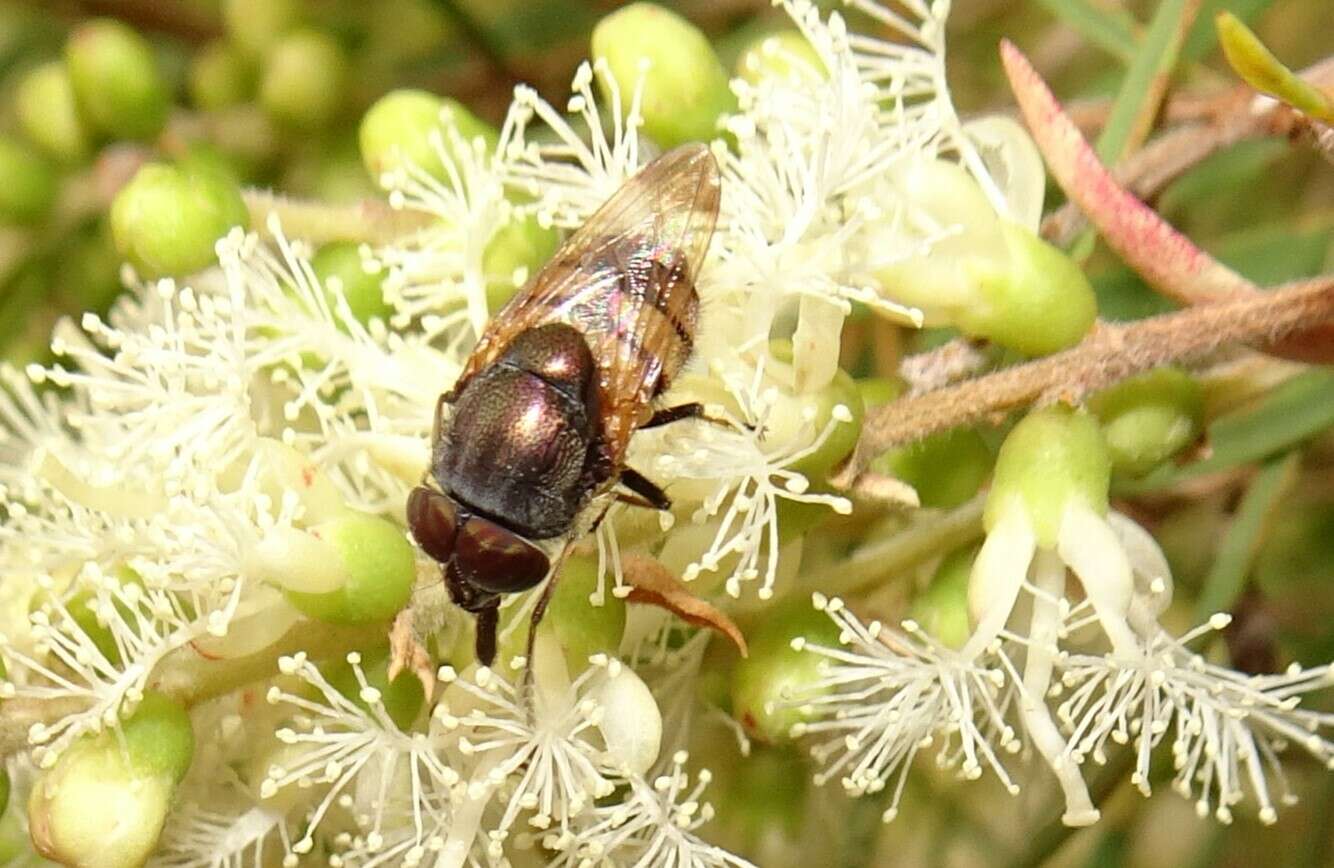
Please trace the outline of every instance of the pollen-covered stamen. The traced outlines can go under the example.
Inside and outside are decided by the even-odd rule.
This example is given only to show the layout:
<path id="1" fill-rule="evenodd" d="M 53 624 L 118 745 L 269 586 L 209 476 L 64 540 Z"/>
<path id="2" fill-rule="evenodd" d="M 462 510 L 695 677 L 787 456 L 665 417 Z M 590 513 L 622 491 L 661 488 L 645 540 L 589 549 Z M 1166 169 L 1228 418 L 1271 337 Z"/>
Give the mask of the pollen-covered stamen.
<path id="1" fill-rule="evenodd" d="M 383 837 L 388 811 L 411 813 L 411 828 L 418 844 L 429 834 L 429 824 L 421 809 L 428 793 L 458 785 L 460 776 L 446 764 L 428 733 L 402 731 L 390 716 L 379 690 L 369 684 L 358 653 L 347 655 L 357 688 L 357 702 L 342 693 L 302 653 L 279 659 L 281 673 L 296 676 L 319 692 L 313 699 L 272 686 L 266 697 L 270 704 L 290 706 L 295 712 L 291 725 L 277 730 L 278 740 L 294 750 L 282 754 L 282 765 L 271 766 L 260 795 L 270 799 L 286 786 L 328 785 L 327 793 L 306 819 L 304 836 L 290 848 L 296 855 L 310 852 L 322 821 L 335 805 L 355 808 L 354 817 L 370 836 Z M 355 780 L 357 784 L 357 799 L 345 793 Z"/>
<path id="2" fill-rule="evenodd" d="M 1187 645 L 1228 626 L 1229 616 L 1218 615 L 1178 639 L 1159 630 L 1135 656 L 1070 655 L 1061 661 L 1062 681 L 1069 693 L 1057 712 L 1070 730 L 1069 754 L 1076 763 L 1091 755 L 1097 761 L 1105 756 L 1108 739 L 1117 744 L 1133 743 L 1135 767 L 1131 780 L 1148 795 L 1152 752 L 1171 735 L 1171 749 L 1176 775 L 1172 786 L 1185 796 L 1196 795 L 1196 812 L 1205 817 L 1211 810 L 1220 822 L 1230 822 L 1233 808 L 1250 793 L 1262 822 L 1271 823 L 1278 817 L 1269 788 L 1270 774 L 1280 784 L 1280 804 L 1292 801 L 1278 757 L 1287 746 L 1296 745 L 1330 768 L 1334 768 L 1334 714 L 1299 708 L 1302 695 L 1334 686 L 1334 670 L 1327 666 L 1304 669 L 1295 665 L 1281 674 L 1251 676 L 1211 664 Z"/>
<path id="3" fill-rule="evenodd" d="M 894 780 L 894 792 L 883 818 L 888 821 L 895 817 L 910 765 L 920 750 L 940 740 L 938 763 L 958 768 L 963 778 L 976 779 L 989 768 L 1011 793 L 1019 791 L 1000 762 L 996 750 L 1017 751 L 1021 743 L 1005 720 L 1004 674 L 940 645 L 912 621 L 904 622 L 902 632 L 876 622 L 863 624 L 843 606 L 842 601 L 816 595 L 815 602 L 841 628 L 840 648 L 803 644 L 804 649 L 826 658 L 823 678 L 810 686 L 810 695 L 791 700 L 814 716 L 812 722 L 796 724 L 793 734 L 817 736 L 813 756 L 822 765 L 817 784 L 837 776 L 851 795 L 878 792 Z"/>
<path id="4" fill-rule="evenodd" d="M 693 833 L 715 816 L 712 806 L 701 799 L 713 777 L 708 770 L 701 770 L 693 779 L 684 769 L 688 756 L 683 750 L 672 757 L 671 765 L 660 775 L 652 778 L 634 777 L 630 779 L 628 796 L 623 803 L 591 809 L 573 833 L 545 836 L 543 846 L 561 853 L 552 863 L 553 868 L 568 868 L 605 863 L 668 868 L 753 868 L 750 863 L 700 839 Z"/>
<path id="5" fill-rule="evenodd" d="M 409 161 L 381 178 L 381 184 L 389 191 L 391 207 L 425 212 L 437 218 L 437 222 L 392 245 L 368 252 L 368 265 L 387 270 L 384 286 L 387 301 L 396 309 L 393 325 L 402 329 L 415 321 L 429 335 L 457 336 L 464 328 L 472 341 L 480 334 L 489 316 L 484 254 L 495 233 L 512 217 L 512 208 L 505 198 L 502 156 L 490 153 L 483 138 L 465 139 L 455 127 L 433 129 L 428 142 L 444 172 L 442 177 Z"/>
<path id="6" fill-rule="evenodd" d="M 820 450 L 838 426 L 850 423 L 853 417 L 846 407 L 836 407 L 829 420 L 816 432 L 812 412 L 788 443 L 768 443 L 764 435 L 779 398 L 777 388 L 765 384 L 761 365 L 747 379 L 727 378 L 727 386 L 740 410 L 738 415 L 723 407 L 710 408 L 710 414 L 727 425 L 694 425 L 688 433 L 664 435 L 665 451 L 654 459 L 658 471 L 665 479 L 692 480 L 712 485 L 702 499 L 694 521 L 701 524 L 715 518 L 718 526 L 707 549 L 683 574 L 687 581 L 719 568 L 727 558 L 737 557 L 724 586 L 730 595 L 739 596 L 743 582 L 761 579 L 759 598 L 771 598 L 778 573 L 780 541 L 778 505 L 781 500 L 823 505 L 846 515 L 852 504 L 842 496 L 810 491 L 808 478 L 792 466 Z"/>
<path id="7" fill-rule="evenodd" d="M 516 87 L 513 105 L 501 133 L 507 184 L 536 198 L 535 213 L 546 224 L 576 229 L 640 167 L 639 129 L 642 125 L 642 79 L 629 96 L 628 112 L 623 110 L 624 95 L 604 61 L 580 64 L 571 85 L 572 95 L 566 108 L 588 132 L 587 144 L 560 112 L 527 86 Z M 533 115 L 545 123 L 558 140 L 553 143 L 526 140 L 527 128 Z M 612 121 L 605 125 L 593 91 L 594 78 L 609 96 L 607 110 Z"/>
<path id="8" fill-rule="evenodd" d="M 605 676 L 599 667 L 590 667 L 562 691 L 554 684 L 539 689 L 548 695 L 538 700 L 524 689 L 521 665 L 514 670 L 518 684 L 485 667 L 477 669 L 469 679 L 442 668 L 440 679 L 450 685 L 434 716 L 447 733 L 453 733 L 455 749 L 463 756 L 474 758 L 474 770 L 467 787 L 469 801 L 479 805 L 474 822 L 481 823 L 481 810 L 497 796 L 505 798 L 502 811 L 490 834 L 503 841 L 522 814 L 527 814 L 529 824 L 540 829 L 566 827 L 572 818 L 615 789 L 616 771 L 598 746 L 598 727 L 605 710 L 590 697 L 590 689 Z M 461 703 L 472 707 L 457 716 L 449 711 L 452 693 L 458 693 Z M 450 837 L 471 840 L 472 834 L 460 826 Z"/>

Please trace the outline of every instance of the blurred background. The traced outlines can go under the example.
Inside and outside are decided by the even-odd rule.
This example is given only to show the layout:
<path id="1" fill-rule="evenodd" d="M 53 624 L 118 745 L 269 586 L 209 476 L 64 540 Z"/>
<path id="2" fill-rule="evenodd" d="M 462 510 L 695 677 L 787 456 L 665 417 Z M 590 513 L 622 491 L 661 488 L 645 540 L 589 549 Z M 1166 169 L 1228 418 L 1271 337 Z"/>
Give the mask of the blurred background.
<path id="1" fill-rule="evenodd" d="M 358 151 L 357 126 L 366 108 L 391 89 L 413 87 L 453 96 L 493 125 L 502 121 L 514 84 L 526 81 L 559 106 L 597 19 L 623 4 L 591 0 L 0 0 L 0 357 L 17 366 L 47 358 L 51 326 L 61 316 L 106 309 L 120 290 L 119 261 L 106 224 L 115 191 L 148 159 L 193 160 L 230 173 L 243 184 L 341 204 L 379 195 Z M 1037 784 L 1011 800 L 991 781 L 959 787 L 920 761 L 896 823 L 882 827 L 875 797 L 851 803 L 834 786 L 807 793 L 804 760 L 789 749 L 764 749 L 729 773 L 726 749 L 713 758 L 720 817 L 715 839 L 751 854 L 787 848 L 793 864 L 841 866 L 1247 866 L 1334 867 L 1334 776 L 1299 759 L 1291 768 L 1302 801 L 1268 829 L 1243 813 L 1228 827 L 1196 819 L 1193 804 L 1162 786 L 1146 801 L 1126 784 L 1126 766 L 1114 758 L 1095 785 L 1104 803 L 1104 821 L 1076 834 L 1060 825 L 1052 791 Z M 1153 530 L 1173 563 L 1184 627 L 1200 599 L 1234 611 L 1228 647 L 1239 667 L 1262 672 L 1295 660 L 1313 666 L 1334 657 L 1334 440 L 1328 408 L 1334 404 L 1330 372 L 1313 371 L 1291 380 L 1257 404 L 1245 386 L 1209 392 L 1213 462 L 1208 474 L 1153 478 L 1126 486 L 1118 505 Z M 995 50 L 1002 36 L 1020 44 L 1090 136 L 1097 137 L 1161 15 L 1198 9 L 1174 65 L 1159 125 L 1208 118 L 1238 83 L 1216 46 L 1214 14 L 1227 9 L 1251 25 L 1278 57 L 1297 70 L 1334 53 L 1334 2 L 1314 0 L 956 0 L 951 21 L 949 71 L 955 103 L 964 114 L 1013 110 Z M 1334 271 L 1334 170 L 1315 150 L 1273 137 L 1252 138 L 1216 153 L 1159 191 L 1153 204 L 1196 242 L 1262 286 Z M 149 39 L 166 92 L 164 104 L 124 125 L 74 116 L 62 78 L 70 30 L 92 18 L 115 18 Z M 662 0 L 711 36 L 725 65 L 788 20 L 765 0 Z M 1135 319 L 1171 306 L 1089 238 L 1077 252 L 1093 282 L 1104 319 Z M 1251 486 L 1257 444 L 1303 440 L 1307 445 L 1259 496 Z M 908 348 L 933 336 L 909 335 Z"/>

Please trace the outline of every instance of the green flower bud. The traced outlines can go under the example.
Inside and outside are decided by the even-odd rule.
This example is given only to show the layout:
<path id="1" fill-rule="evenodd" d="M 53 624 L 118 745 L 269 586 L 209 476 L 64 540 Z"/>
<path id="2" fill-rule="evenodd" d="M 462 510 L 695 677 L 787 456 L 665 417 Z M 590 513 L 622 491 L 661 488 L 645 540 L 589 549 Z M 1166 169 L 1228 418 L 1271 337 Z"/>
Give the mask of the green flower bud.
<path id="1" fill-rule="evenodd" d="M 922 506 L 948 509 L 960 505 L 975 495 L 989 476 L 993 458 L 983 438 L 974 428 L 957 428 L 935 434 L 908 446 L 894 450 L 873 461 L 873 468 L 908 483 L 916 489 Z"/>
<path id="2" fill-rule="evenodd" d="M 28 138 L 54 158 L 69 163 L 78 163 L 87 159 L 92 151 L 88 133 L 79 117 L 73 88 L 65 63 L 53 60 L 28 72 L 19 83 L 15 91 L 14 106 L 19 125 Z"/>
<path id="3" fill-rule="evenodd" d="M 49 164 L 27 146 L 7 137 L 0 136 L 0 223 L 26 224 L 36 222 L 45 216 L 52 206 L 58 193 L 58 184 L 55 172 Z"/>
<path id="4" fill-rule="evenodd" d="M 1073 500 L 1080 501 L 1098 515 L 1105 515 L 1108 507 L 1111 459 L 1097 423 L 1090 414 L 1063 406 L 1054 406 L 1032 411 L 1012 429 L 1002 445 L 996 463 L 992 488 L 985 507 L 984 524 L 990 532 L 1004 511 L 1014 507 L 1016 501 L 1027 510 L 1040 546 L 1054 548 L 1065 508 Z"/>
<path id="5" fill-rule="evenodd" d="M 100 132 L 113 138 L 143 140 L 156 136 L 164 126 L 170 106 L 170 97 L 150 44 L 128 25 L 109 19 L 99 19 L 82 24 L 72 32 L 65 49 L 65 59 L 81 116 Z"/>
<path id="6" fill-rule="evenodd" d="M 289 601 L 303 613 L 318 620 L 340 624 L 367 623 L 391 618 L 407 604 L 415 581 L 415 556 L 413 547 L 400 527 L 381 517 L 349 510 L 345 514 L 311 528 L 310 533 L 319 540 L 330 545 L 347 577 L 344 587 L 325 593 L 308 593 L 285 589 Z"/>
<path id="7" fill-rule="evenodd" d="M 1169 458 L 1198 437 L 1203 428 L 1203 389 L 1196 380 L 1180 369 L 1164 367 L 1128 379 L 1094 396 L 1088 404 L 1100 420 L 1115 470 L 1135 476 L 1142 475 Z"/>
<path id="8" fill-rule="evenodd" d="M 782 395 L 766 424 L 769 433 L 777 443 L 794 442 L 799 428 L 805 427 L 818 434 L 828 429 L 828 436 L 817 450 L 790 465 L 790 469 L 801 473 L 813 482 L 820 481 L 852 451 L 860 434 L 865 409 L 860 390 L 854 380 L 840 368 L 828 385 L 818 390 L 804 395 Z M 774 340 L 770 342 L 770 355 L 779 363 L 790 364 L 793 357 L 790 341 Z"/>
<path id="9" fill-rule="evenodd" d="M 572 556 L 565 562 L 556 585 L 546 617 L 554 629 L 554 634 L 564 652 L 570 673 L 577 674 L 587 668 L 590 655 L 601 653 L 616 655 L 626 624 L 626 603 L 608 591 L 597 606 L 592 602 L 598 583 L 598 565 L 596 557 Z"/>
<path id="10" fill-rule="evenodd" d="M 379 99 L 365 114 L 359 128 L 359 139 L 362 158 L 367 170 L 377 181 L 385 173 L 399 170 L 409 163 L 442 180 L 447 176 L 439 155 L 431 141 L 433 132 L 439 131 L 446 146 L 450 143 L 446 131 L 452 126 L 466 142 L 481 136 L 492 149 L 498 141 L 498 132 L 456 101 L 419 90 L 401 89 L 389 93 Z"/>
<path id="11" fill-rule="evenodd" d="M 351 242 L 333 242 L 320 248 L 311 259 L 312 269 L 320 280 L 332 306 L 335 296 L 339 294 L 345 297 L 354 317 L 363 324 L 369 323 L 371 319 L 376 318 L 387 321 L 394 309 L 386 302 L 383 290 L 383 273 L 369 272 L 365 269 L 358 244 Z"/>
<path id="12" fill-rule="evenodd" d="M 736 75 L 753 85 L 758 85 L 763 79 L 803 80 L 827 78 L 828 73 L 826 67 L 816 51 L 798 30 L 783 30 L 759 38 L 746 47 L 739 56 L 735 67 Z"/>
<path id="13" fill-rule="evenodd" d="M 523 217 L 514 216 L 493 235 L 483 255 L 483 270 L 487 283 L 487 301 L 489 311 L 494 315 L 552 255 L 559 244 L 559 232 L 553 227 L 544 227 L 534 215 Z"/>
<path id="14" fill-rule="evenodd" d="M 650 3 L 634 3 L 603 18 L 592 32 L 591 53 L 596 60 L 606 62 L 620 92 L 622 111 L 629 111 L 631 96 L 643 78 L 642 110 L 645 133 L 665 148 L 689 141 L 707 141 L 720 136 L 719 119 L 736 108 L 736 100 L 729 87 L 727 75 L 705 34 L 675 13 Z"/>
<path id="15" fill-rule="evenodd" d="M 405 669 L 391 682 L 388 677 L 390 658 L 388 647 L 384 646 L 358 653 L 355 657 L 369 687 L 378 693 L 377 699 L 399 730 L 407 731 L 416 719 L 426 699 L 421 681 Z M 364 690 L 349 659 L 344 659 L 322 667 L 323 675 L 336 690 L 357 706 L 365 710 L 370 708 Z"/>
<path id="16" fill-rule="evenodd" d="M 946 646 L 957 650 L 965 644 L 971 632 L 969 617 L 968 588 L 972 564 L 977 552 L 977 546 L 969 546 L 954 551 L 941 562 L 928 587 L 914 598 L 909 611 L 909 617 L 918 623 L 930 635 Z"/>
<path id="17" fill-rule="evenodd" d="M 985 338 L 1030 356 L 1050 353 L 1076 343 L 1090 328 L 1097 312 L 1093 290 L 1081 271 L 1068 257 L 1020 225 L 1001 219 L 974 179 L 962 166 L 942 160 L 919 160 L 903 164 L 889 176 L 899 197 L 930 215 L 938 224 L 957 227 L 958 231 L 934 242 L 926 253 L 897 261 L 876 273 L 887 296 L 923 310 L 928 326 L 951 325 L 971 335 Z M 882 227 L 886 244 L 904 244 L 899 228 L 889 225 Z"/>
<path id="18" fill-rule="evenodd" d="M 146 277 L 191 274 L 216 262 L 215 243 L 234 226 L 249 226 L 249 214 L 235 182 L 219 172 L 148 163 L 117 195 L 111 207 L 110 222 L 117 249 Z"/>
<path id="19" fill-rule="evenodd" d="M 54 767 L 39 779 L 29 799 L 29 821 L 33 844 L 41 855 L 67 865 L 95 865 L 101 868 L 134 868 L 144 863 L 155 848 L 172 801 L 174 791 L 190 765 L 194 749 L 193 731 L 186 711 L 162 695 L 148 692 L 131 716 L 121 723 L 119 733 L 107 732 L 81 740 L 64 753 Z"/>
<path id="20" fill-rule="evenodd" d="M 750 735 L 767 742 L 781 742 L 790 739 L 792 727 L 811 718 L 795 701 L 810 696 L 814 685 L 820 680 L 821 656 L 792 646 L 812 643 L 832 647 L 837 646 L 838 628 L 831 619 L 811 606 L 808 600 L 795 598 L 766 613 L 763 621 L 748 633 L 749 655 L 737 662 L 733 675 L 731 697 L 732 713 Z"/>
<path id="21" fill-rule="evenodd" d="M 284 35 L 300 22 L 300 10 L 298 0 L 223 0 L 222 13 L 224 26 L 233 43 L 246 53 L 257 56 L 265 53 Z"/>
<path id="22" fill-rule="evenodd" d="M 1092 326 L 1097 313 L 1095 296 L 1091 285 L 1081 269 L 1064 253 L 1025 228 L 1009 221 L 1001 221 L 999 227 L 1009 256 L 1003 265 L 982 259 L 964 264 L 977 286 L 978 303 L 961 308 L 956 319 L 959 327 L 969 334 L 988 338 L 996 343 L 1029 356 L 1046 355 L 1077 344 Z"/>
<path id="23" fill-rule="evenodd" d="M 269 116 L 279 123 L 301 129 L 316 129 L 327 125 L 341 107 L 346 71 L 346 60 L 337 42 L 326 34 L 311 30 L 300 30 L 283 37 L 267 55 L 259 86 L 259 103 Z"/>
<path id="24" fill-rule="evenodd" d="M 206 111 L 216 110 L 245 103 L 253 96 L 255 88 L 255 75 L 249 61 L 231 45 L 225 42 L 215 42 L 206 46 L 195 55 L 190 66 L 188 83 L 191 100 L 196 107 Z"/>

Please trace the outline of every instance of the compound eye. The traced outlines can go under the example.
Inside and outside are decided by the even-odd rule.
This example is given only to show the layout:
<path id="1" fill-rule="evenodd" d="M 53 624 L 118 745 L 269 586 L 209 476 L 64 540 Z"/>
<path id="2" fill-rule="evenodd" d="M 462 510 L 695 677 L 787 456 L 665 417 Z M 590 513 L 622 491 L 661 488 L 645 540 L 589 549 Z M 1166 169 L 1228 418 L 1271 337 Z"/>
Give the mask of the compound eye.
<path id="1" fill-rule="evenodd" d="M 419 546 L 431 557 L 441 563 L 448 562 L 455 548 L 458 531 L 458 509 L 453 500 L 446 495 L 423 486 L 417 486 L 409 495 L 407 506 L 407 521 L 412 534 Z"/>
<path id="2" fill-rule="evenodd" d="M 468 520 L 458 535 L 454 548 L 455 562 L 474 586 L 495 594 L 514 593 L 530 589 L 538 584 L 546 577 L 549 567 L 547 556 L 539 549 L 513 532 L 485 519 L 473 517 Z"/>

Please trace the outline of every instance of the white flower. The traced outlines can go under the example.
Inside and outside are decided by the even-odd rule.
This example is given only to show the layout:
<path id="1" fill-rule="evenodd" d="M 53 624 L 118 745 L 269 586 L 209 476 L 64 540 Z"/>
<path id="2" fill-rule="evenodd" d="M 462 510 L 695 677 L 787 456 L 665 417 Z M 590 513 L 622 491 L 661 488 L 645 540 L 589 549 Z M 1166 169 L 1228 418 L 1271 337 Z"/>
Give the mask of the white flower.
<path id="1" fill-rule="evenodd" d="M 229 800 L 218 792 L 216 784 L 209 796 L 210 807 L 194 802 L 179 805 L 170 816 L 157 852 L 148 864 L 150 868 L 260 868 L 271 863 L 275 854 L 290 853 L 292 841 L 285 817 L 282 813 L 260 805 L 247 804 L 239 799 L 226 810 L 218 810 L 217 803 Z M 295 863 L 295 859 L 284 860 L 288 868 Z"/>
<path id="2" fill-rule="evenodd" d="M 883 816 L 887 822 L 896 816 L 909 767 L 919 751 L 938 744 L 937 765 L 958 769 L 964 779 L 977 779 L 989 768 L 1012 794 L 1018 790 L 1001 763 L 997 749 L 1013 753 L 1022 745 L 1006 718 L 1008 702 L 1003 661 L 990 668 L 939 644 L 912 621 L 905 621 L 901 632 L 877 622 L 862 624 L 837 598 L 827 599 L 817 594 L 813 602 L 841 627 L 840 647 L 827 648 L 797 640 L 793 646 L 824 657 L 821 676 L 804 695 L 791 697 L 794 705 L 817 717 L 810 722 L 797 724 L 792 734 L 818 737 L 813 753 L 822 768 L 816 779 L 818 784 L 838 775 L 845 789 L 854 796 L 879 791 L 893 781 L 894 792 Z"/>
<path id="3" fill-rule="evenodd" d="M 676 496 L 701 504 L 693 519 L 698 524 L 716 520 L 712 541 L 696 562 L 684 569 L 687 582 L 735 557 L 735 564 L 725 578 L 726 591 L 737 597 L 744 582 L 760 580 L 759 598 L 771 598 L 778 573 L 780 547 L 778 505 L 780 501 L 823 505 L 846 515 L 852 504 L 844 497 L 809 490 L 810 481 L 791 466 L 819 450 L 837 426 L 850 423 L 853 417 L 847 407 L 836 407 L 831 419 L 817 431 L 812 411 L 796 425 L 786 425 L 795 433 L 787 442 L 773 442 L 765 435 L 776 420 L 771 416 L 781 404 L 782 391 L 764 376 L 763 361 L 752 372 L 727 370 L 718 365 L 718 374 L 737 407 L 736 414 L 723 406 L 709 406 L 711 421 L 665 427 L 657 438 L 644 437 L 638 448 L 656 447 L 651 467 Z"/>
<path id="4" fill-rule="evenodd" d="M 706 769 L 698 773 L 693 788 L 684 767 L 689 756 L 683 751 L 675 754 L 667 772 L 650 780 L 636 776 L 629 780 L 629 794 L 622 803 L 591 810 L 577 829 L 562 835 L 548 835 L 543 844 L 562 853 L 552 864 L 554 868 L 592 868 L 596 866 L 625 866 L 629 868 L 742 868 L 750 863 L 700 839 L 694 833 L 713 818 L 713 807 L 700 799 L 712 776 Z"/>
<path id="5" fill-rule="evenodd" d="M 1187 645 L 1229 624 L 1229 616 L 1220 615 L 1176 640 L 1158 628 L 1145 638 L 1136 656 L 1075 654 L 1060 658 L 1061 682 L 1068 695 L 1058 707 L 1058 716 L 1070 729 L 1068 751 L 1078 763 L 1088 756 L 1102 762 L 1107 742 L 1133 745 L 1136 766 L 1131 780 L 1148 796 L 1152 751 L 1172 734 L 1171 749 L 1175 771 L 1174 788 L 1187 798 L 1198 792 L 1196 807 L 1202 818 L 1212 810 L 1219 821 L 1230 822 L 1233 808 L 1249 790 L 1261 821 L 1268 824 L 1278 819 L 1267 778 L 1277 778 L 1283 804 L 1296 800 L 1288 791 L 1278 756 L 1290 744 L 1303 749 L 1328 768 L 1334 769 L 1334 714 L 1297 707 L 1302 695 L 1334 685 L 1334 672 L 1329 665 L 1306 669 L 1295 665 L 1279 675 L 1246 675 L 1209 662 Z"/>
<path id="6" fill-rule="evenodd" d="M 359 653 L 346 657 L 358 686 L 356 701 L 340 693 L 302 653 L 279 660 L 281 672 L 296 676 L 319 692 L 315 700 L 271 686 L 266 697 L 271 704 L 288 706 L 294 711 L 292 725 L 277 730 L 278 741 L 290 747 L 269 770 L 260 795 L 269 799 L 293 784 L 304 787 L 320 784 L 327 786 L 324 795 L 306 819 L 303 837 L 292 845 L 291 852 L 304 855 L 313 849 L 315 835 L 333 806 L 344 808 L 365 836 L 367 850 L 378 851 L 387 831 L 410 829 L 414 846 L 424 846 L 434 827 L 425 806 L 433 793 L 446 792 L 461 781 L 457 772 L 444 762 L 430 733 L 401 730 L 385 709 L 379 690 L 368 684 Z M 405 820 L 400 826 L 386 827 L 387 816 Z"/>

